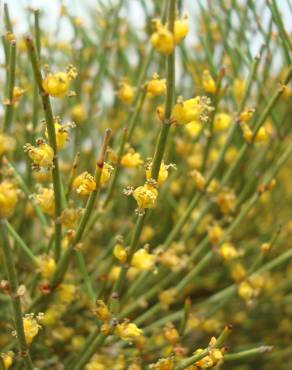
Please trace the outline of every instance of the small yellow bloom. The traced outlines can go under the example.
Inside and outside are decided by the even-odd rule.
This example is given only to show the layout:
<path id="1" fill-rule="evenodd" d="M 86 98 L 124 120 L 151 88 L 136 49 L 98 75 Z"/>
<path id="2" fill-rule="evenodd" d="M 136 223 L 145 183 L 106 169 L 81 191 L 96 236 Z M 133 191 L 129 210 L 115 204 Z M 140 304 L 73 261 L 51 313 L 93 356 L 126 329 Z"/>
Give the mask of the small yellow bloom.
<path id="1" fill-rule="evenodd" d="M 150 368 L 156 370 L 173 370 L 174 368 L 174 362 L 172 357 L 168 357 L 170 358 L 162 358 L 157 361 L 157 362 L 150 365 Z"/>
<path id="2" fill-rule="evenodd" d="M 246 122 L 250 121 L 250 120 L 254 114 L 255 110 L 256 109 L 250 108 L 240 113 L 239 118 L 240 122 Z"/>
<path id="3" fill-rule="evenodd" d="M 241 100 L 245 89 L 246 84 L 244 80 L 237 78 L 236 78 L 233 83 L 233 93 L 238 104 Z"/>
<path id="4" fill-rule="evenodd" d="M 56 269 L 56 264 L 55 260 L 51 257 L 47 255 L 44 254 L 37 257 L 37 263 L 39 271 L 43 278 L 48 279 L 50 279 Z"/>
<path id="5" fill-rule="evenodd" d="M 155 263 L 155 256 L 150 254 L 146 249 L 142 248 L 137 251 L 134 254 L 131 262 L 132 266 L 136 267 L 139 270 L 144 271 L 152 269 Z"/>
<path id="6" fill-rule="evenodd" d="M 68 304 L 72 302 L 75 298 L 77 293 L 77 289 L 75 285 L 71 284 L 64 284 L 64 283 L 59 285 L 57 291 L 57 295 L 60 301 L 60 302 Z"/>
<path id="7" fill-rule="evenodd" d="M 205 91 L 209 93 L 214 94 L 216 91 L 216 84 L 213 78 L 208 70 L 204 70 L 203 72 L 202 79 L 202 85 Z"/>
<path id="8" fill-rule="evenodd" d="M 158 185 L 160 186 L 167 180 L 168 176 L 168 166 L 163 163 L 165 162 L 162 161 L 159 172 L 157 180 Z M 146 168 L 146 179 L 149 180 L 151 179 L 152 165 L 153 164 L 149 164 Z"/>
<path id="9" fill-rule="evenodd" d="M 4 353 L 1 355 L 5 370 L 8 370 L 11 366 L 13 362 L 14 355 L 15 354 L 11 351 Z"/>
<path id="10" fill-rule="evenodd" d="M 73 188 L 79 195 L 86 196 L 96 189 L 96 183 L 92 175 L 85 171 L 74 179 L 73 184 Z"/>
<path id="11" fill-rule="evenodd" d="M 213 128 L 214 132 L 217 132 L 225 130 L 230 127 L 231 121 L 231 117 L 229 114 L 225 113 L 217 113 L 214 118 L 214 123 Z"/>
<path id="12" fill-rule="evenodd" d="M 73 121 L 77 124 L 81 124 L 85 121 L 86 117 L 86 112 L 84 106 L 81 104 L 76 104 L 71 110 L 71 114 Z"/>
<path id="13" fill-rule="evenodd" d="M 41 328 L 41 327 L 38 322 L 38 318 L 32 314 L 29 314 L 23 317 L 23 321 L 24 333 L 26 342 L 28 345 L 31 344 L 34 338 L 38 333 Z"/>
<path id="14" fill-rule="evenodd" d="M 111 314 L 107 306 L 104 302 L 103 300 L 97 300 L 96 303 L 97 307 L 94 311 L 98 319 L 102 321 L 106 321 L 110 319 L 111 318 Z"/>
<path id="15" fill-rule="evenodd" d="M 174 24 L 174 39 L 176 44 L 178 44 L 185 38 L 189 31 L 189 19 L 187 14 L 180 19 L 177 19 Z"/>
<path id="16" fill-rule="evenodd" d="M 58 119 L 55 119 L 54 122 L 55 133 L 57 149 L 59 150 L 63 148 L 65 144 L 68 140 L 68 125 L 62 125 L 60 124 Z M 48 140 L 48 132 L 46 127 L 45 135 Z"/>
<path id="17" fill-rule="evenodd" d="M 264 126 L 261 126 L 254 139 L 254 143 L 260 143 L 267 142 L 269 138 L 269 134 L 267 130 Z"/>
<path id="18" fill-rule="evenodd" d="M 235 248 L 231 243 L 225 242 L 220 246 L 219 251 L 220 256 L 226 261 L 228 261 L 237 257 L 239 256 L 238 252 Z"/>
<path id="19" fill-rule="evenodd" d="M 123 263 L 126 262 L 128 255 L 127 250 L 120 244 L 116 244 L 114 248 L 113 253 L 116 258 Z"/>
<path id="20" fill-rule="evenodd" d="M 180 97 L 177 102 L 173 108 L 171 118 L 178 124 L 187 124 L 194 121 L 207 121 L 209 113 L 214 109 L 210 105 L 210 100 L 206 97 L 202 96 L 197 96 L 197 97 L 184 101 Z"/>
<path id="21" fill-rule="evenodd" d="M 147 96 L 151 98 L 156 96 L 160 96 L 165 94 L 166 92 L 166 79 L 160 79 L 158 74 L 155 73 L 150 81 L 147 82 L 145 88 L 146 88 Z"/>
<path id="22" fill-rule="evenodd" d="M 23 94 L 24 94 L 25 90 L 21 88 L 18 86 L 14 86 L 13 91 L 13 103 L 17 103 L 20 99 Z"/>
<path id="23" fill-rule="evenodd" d="M 121 82 L 119 86 L 119 91 L 118 89 L 117 96 L 118 96 L 120 100 L 127 104 L 129 104 L 133 101 L 134 95 L 134 89 L 132 86 L 125 82 Z"/>
<path id="24" fill-rule="evenodd" d="M 144 163 L 143 162 L 139 153 L 132 151 L 130 151 L 124 155 L 123 156 L 121 159 L 121 165 L 127 168 L 135 168 Z"/>
<path id="25" fill-rule="evenodd" d="M 149 184 L 144 184 L 146 185 L 140 186 L 134 190 L 133 195 L 134 198 L 137 202 L 139 208 L 141 209 L 150 208 L 154 208 L 155 204 L 156 204 L 156 200 L 158 196 L 158 191 L 153 186 Z"/>
<path id="26" fill-rule="evenodd" d="M 109 180 L 114 168 L 110 165 L 108 163 L 104 162 L 102 171 L 100 179 L 100 186 L 103 186 L 107 184 Z"/>
<path id="27" fill-rule="evenodd" d="M 234 210 L 236 198 L 233 192 L 229 189 L 225 189 L 218 193 L 218 194 L 216 198 L 216 202 L 218 205 L 220 209 L 223 214 L 229 214 Z"/>
<path id="28" fill-rule="evenodd" d="M 42 85 L 45 92 L 51 96 L 57 98 L 61 98 L 65 96 L 68 92 L 69 91 L 70 83 L 72 79 L 76 78 L 77 74 L 76 70 L 73 66 L 69 65 L 66 72 L 59 72 L 52 74 L 48 74 L 46 77 L 43 81 Z"/>
<path id="29" fill-rule="evenodd" d="M 14 138 L 6 134 L 2 133 L 0 133 L 0 157 L 2 157 L 2 155 L 6 154 L 6 153 L 14 151 L 16 144 L 16 142 Z"/>
<path id="30" fill-rule="evenodd" d="M 247 280 L 242 282 L 241 282 L 238 287 L 238 292 L 239 296 L 245 300 L 246 301 L 250 301 L 254 296 L 254 289 L 248 281 Z"/>
<path id="31" fill-rule="evenodd" d="M 202 126 L 200 122 L 198 121 L 192 121 L 184 126 L 189 135 L 194 138 L 197 138 L 200 133 L 202 129 Z"/>
<path id="32" fill-rule="evenodd" d="M 32 146 L 31 144 L 27 144 L 24 146 L 24 150 L 28 153 L 29 157 L 32 159 L 33 163 L 36 167 L 41 167 L 48 168 L 52 167 L 53 163 L 54 156 L 54 152 L 52 148 L 49 145 L 42 141 L 38 141 L 40 142 L 37 142 L 37 146 Z"/>
<path id="33" fill-rule="evenodd" d="M 0 218 L 6 218 L 10 216 L 13 212 L 17 204 L 18 198 L 18 191 L 14 183 L 11 182 L 7 180 L 4 180 L 4 181 L 0 183 Z"/>
<path id="34" fill-rule="evenodd" d="M 159 21 L 155 21 L 155 26 L 156 30 L 154 32 L 151 36 L 150 41 L 153 48 L 159 52 L 163 54 L 168 55 L 172 53 L 174 49 L 175 45 L 174 38 L 173 34 L 167 29 L 167 27 L 162 25 Z"/>
<path id="35" fill-rule="evenodd" d="M 44 213 L 48 214 L 50 216 L 54 216 L 55 212 L 55 203 L 54 192 L 52 188 L 40 188 L 39 193 L 35 195 L 35 199 Z"/>
<path id="36" fill-rule="evenodd" d="M 115 334 L 125 341 L 130 341 L 135 339 L 143 334 L 143 331 L 136 326 L 136 324 L 132 323 L 127 322 L 129 321 L 125 321 L 122 323 L 117 325 L 115 329 Z"/>
<path id="37" fill-rule="evenodd" d="M 223 229 L 218 225 L 213 225 L 208 231 L 208 235 L 209 239 L 213 245 L 216 245 L 219 241 L 221 238 L 223 234 Z"/>
<path id="38" fill-rule="evenodd" d="M 198 190 L 203 191 L 204 191 L 205 187 L 206 180 L 205 179 L 203 175 L 197 170 L 193 170 L 191 173 L 191 175 L 194 180 L 195 185 Z"/>

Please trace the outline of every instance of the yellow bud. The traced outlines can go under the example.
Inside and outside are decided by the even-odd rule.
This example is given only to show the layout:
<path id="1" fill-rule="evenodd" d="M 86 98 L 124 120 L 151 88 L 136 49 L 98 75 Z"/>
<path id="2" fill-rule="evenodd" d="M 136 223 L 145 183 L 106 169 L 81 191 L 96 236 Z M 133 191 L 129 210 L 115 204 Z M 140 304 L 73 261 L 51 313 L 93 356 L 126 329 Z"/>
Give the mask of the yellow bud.
<path id="1" fill-rule="evenodd" d="M 90 194 L 90 193 L 96 189 L 96 183 L 92 175 L 87 172 L 83 172 L 83 173 L 76 177 L 73 182 L 73 188 L 77 193 L 77 194 L 85 196 Z"/>
<path id="2" fill-rule="evenodd" d="M 128 254 L 125 248 L 120 244 L 116 244 L 114 248 L 113 253 L 116 258 L 123 263 L 126 262 Z"/>
<path id="3" fill-rule="evenodd" d="M 4 180 L 4 181 L 0 183 L 0 218 L 8 218 L 13 212 L 17 204 L 18 198 L 18 191 L 14 183 L 11 182 L 7 180 Z"/>
<path id="4" fill-rule="evenodd" d="M 175 45 L 174 38 L 173 34 L 164 26 L 162 26 L 158 21 L 157 24 L 157 28 L 155 32 L 151 35 L 150 41 L 153 48 L 159 52 L 163 54 L 168 55 L 172 53 L 174 49 Z"/>
<path id="5" fill-rule="evenodd" d="M 134 95 L 134 91 L 133 87 L 128 84 L 124 82 L 122 82 L 121 84 L 120 82 L 119 91 L 118 89 L 117 95 L 122 102 L 129 104 L 133 101 Z"/>
<path id="6" fill-rule="evenodd" d="M 168 166 L 165 165 L 163 161 L 162 161 L 159 172 L 157 180 L 158 185 L 161 185 L 167 180 L 168 176 Z M 151 164 L 147 166 L 146 171 L 146 179 L 149 180 L 151 179 L 152 165 L 153 164 Z"/>
<path id="7" fill-rule="evenodd" d="M 155 204 L 156 204 L 156 200 L 158 196 L 158 191 L 153 186 L 149 184 L 145 184 L 145 185 L 139 187 L 134 190 L 133 195 L 134 198 L 137 202 L 139 208 L 141 209 L 150 208 L 154 208 Z"/>
<path id="8" fill-rule="evenodd" d="M 132 265 L 133 266 L 140 270 L 144 271 L 152 269 L 155 263 L 155 256 L 150 254 L 149 254 L 147 250 L 143 248 L 140 249 L 134 253 L 131 263 Z"/>
<path id="9" fill-rule="evenodd" d="M 214 94 L 216 91 L 216 84 L 209 71 L 208 70 L 204 70 L 203 72 L 202 79 L 202 85 L 205 91 L 209 93 Z"/>

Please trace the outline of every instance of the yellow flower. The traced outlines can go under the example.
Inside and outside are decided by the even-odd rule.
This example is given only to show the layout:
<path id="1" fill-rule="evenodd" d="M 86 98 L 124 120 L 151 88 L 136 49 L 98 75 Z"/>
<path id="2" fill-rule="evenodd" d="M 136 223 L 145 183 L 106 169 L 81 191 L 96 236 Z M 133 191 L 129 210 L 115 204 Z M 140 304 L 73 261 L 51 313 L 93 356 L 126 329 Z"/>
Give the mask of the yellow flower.
<path id="1" fill-rule="evenodd" d="M 66 304 L 73 302 L 76 296 L 77 290 L 76 286 L 72 284 L 65 284 L 63 283 L 58 287 L 57 292 L 58 297 L 62 303 L 68 303 Z"/>
<path id="2" fill-rule="evenodd" d="M 244 80 L 237 78 L 236 78 L 233 83 L 233 93 L 238 104 L 242 98 L 245 88 L 246 83 L 245 82 Z"/>
<path id="3" fill-rule="evenodd" d="M 35 199 L 44 213 L 48 214 L 50 216 L 54 216 L 55 212 L 55 205 L 54 192 L 52 188 L 40 188 L 39 193 L 35 195 Z"/>
<path id="4" fill-rule="evenodd" d="M 54 120 L 54 124 L 56 140 L 57 149 L 59 150 L 63 148 L 65 144 L 68 139 L 68 126 L 62 125 L 60 124 L 58 119 L 56 119 Z M 48 132 L 46 127 L 45 135 L 48 140 Z"/>
<path id="5" fill-rule="evenodd" d="M 155 256 L 150 254 L 146 249 L 142 248 L 137 251 L 134 254 L 131 261 L 132 266 L 136 267 L 139 271 L 140 270 L 144 271 L 152 269 L 155 263 Z"/>
<path id="6" fill-rule="evenodd" d="M 125 103 L 129 104 L 133 101 L 134 95 L 134 90 L 132 86 L 125 82 L 121 82 L 119 86 L 119 91 L 118 89 L 117 95 L 119 98 L 119 99 Z"/>
<path id="7" fill-rule="evenodd" d="M 157 181 L 158 185 L 162 185 L 166 180 L 168 177 L 168 166 L 164 164 L 164 163 L 162 160 L 160 167 L 158 176 Z M 149 180 L 151 179 L 152 165 L 153 164 L 151 164 L 147 166 L 146 171 L 146 179 Z"/>
<path id="8" fill-rule="evenodd" d="M 38 333 L 41 327 L 38 322 L 38 318 L 36 317 L 32 314 L 29 314 L 23 317 L 23 321 L 24 333 L 26 342 L 28 345 L 32 343 L 33 339 Z"/>
<path id="9" fill-rule="evenodd" d="M 42 83 L 43 88 L 46 93 L 53 97 L 60 98 L 64 97 L 68 92 L 70 85 L 71 80 L 75 78 L 76 78 L 77 74 L 76 70 L 73 66 L 69 65 L 66 72 L 59 72 L 52 74 L 48 74 Z"/>
<path id="10" fill-rule="evenodd" d="M 151 98 L 156 96 L 160 96 L 165 94 L 166 92 L 166 79 L 160 79 L 158 74 L 155 73 L 150 81 L 147 82 L 146 86 L 147 96 Z"/>
<path id="11" fill-rule="evenodd" d="M 264 126 L 261 126 L 254 139 L 254 143 L 261 143 L 266 142 L 269 138 L 269 134 L 267 130 Z"/>
<path id="12" fill-rule="evenodd" d="M 128 254 L 126 249 L 120 244 L 116 244 L 114 248 L 113 253 L 116 258 L 123 263 L 126 262 Z"/>
<path id="13" fill-rule="evenodd" d="M 56 264 L 55 260 L 51 257 L 47 255 L 44 254 L 37 257 L 37 263 L 39 271 L 43 278 L 48 279 L 50 279 L 56 269 Z"/>
<path id="14" fill-rule="evenodd" d="M 96 303 L 97 307 L 94 311 L 96 315 L 99 320 L 106 321 L 110 319 L 111 318 L 111 314 L 107 306 L 104 302 L 103 300 L 97 300 Z"/>
<path id="15" fill-rule="evenodd" d="M 111 175 L 113 171 L 113 167 L 107 163 L 105 162 L 104 162 L 102 171 L 100 179 L 100 186 L 102 186 L 106 185 L 109 180 Z"/>
<path id="16" fill-rule="evenodd" d="M 125 321 L 122 323 L 117 325 L 115 329 L 115 334 L 125 341 L 129 341 L 133 340 L 143 334 L 143 331 L 136 326 L 136 324 L 132 323 L 127 322 L 129 321 Z"/>
<path id="17" fill-rule="evenodd" d="M 73 184 L 73 188 L 77 193 L 77 194 L 85 196 L 90 194 L 90 193 L 96 189 L 96 183 L 92 175 L 85 171 L 74 179 Z"/>
<path id="18" fill-rule="evenodd" d="M 86 117 L 86 112 L 84 106 L 81 104 L 76 104 L 71 110 L 71 114 L 72 118 L 76 124 L 81 124 L 85 121 Z"/>
<path id="19" fill-rule="evenodd" d="M 191 173 L 191 175 L 194 180 L 196 188 L 201 191 L 204 191 L 205 187 L 206 180 L 205 179 L 203 175 L 197 170 L 193 170 Z"/>
<path id="20" fill-rule="evenodd" d="M 15 185 L 11 182 L 7 180 L 4 180 L 4 181 L 0 183 L 0 218 L 6 218 L 10 216 L 13 212 L 17 204 L 18 198 L 18 191 Z"/>
<path id="21" fill-rule="evenodd" d="M 11 152 L 15 149 L 16 143 L 15 139 L 12 137 L 6 134 L 2 133 L 0 133 L 0 157 L 4 154 Z"/>
<path id="22" fill-rule="evenodd" d="M 213 128 L 214 132 L 217 132 L 225 130 L 230 126 L 231 121 L 231 117 L 229 114 L 225 113 L 217 113 L 214 118 L 214 123 Z"/>
<path id="23" fill-rule="evenodd" d="M 8 351 L 10 352 L 4 353 L 1 355 L 3 363 L 4 363 L 4 369 L 7 370 L 10 368 L 13 362 L 14 354 L 12 351 Z"/>
<path id="24" fill-rule="evenodd" d="M 248 281 L 244 281 L 240 283 L 238 287 L 238 292 L 239 296 L 245 300 L 246 301 L 250 301 L 254 296 L 254 289 Z"/>
<path id="25" fill-rule="evenodd" d="M 53 166 L 54 153 L 53 149 L 47 144 L 41 140 L 37 142 L 37 146 L 32 146 L 31 144 L 27 144 L 24 146 L 24 150 L 28 153 L 29 157 L 32 159 L 33 163 L 36 167 L 40 167 L 49 168 Z"/>
<path id="26" fill-rule="evenodd" d="M 189 135 L 194 138 L 198 137 L 202 129 L 202 126 L 200 122 L 198 121 L 192 121 L 184 126 Z"/>
<path id="27" fill-rule="evenodd" d="M 17 103 L 23 94 L 24 94 L 25 90 L 24 90 L 18 86 L 14 86 L 13 91 L 13 103 Z"/>
<path id="28" fill-rule="evenodd" d="M 162 25 L 159 21 L 155 21 L 155 26 L 156 30 L 154 32 L 151 36 L 150 41 L 153 48 L 159 52 L 163 54 L 168 55 L 172 53 L 174 49 L 175 45 L 174 38 L 173 34 L 167 29 L 167 27 Z"/>
<path id="29" fill-rule="evenodd" d="M 197 97 L 184 101 L 180 97 L 177 102 L 173 108 L 171 118 L 178 124 L 187 124 L 193 121 L 206 121 L 209 113 L 212 109 L 210 105 L 210 100 L 206 97 L 197 96 Z"/>
<path id="30" fill-rule="evenodd" d="M 151 370 L 152 369 L 159 370 L 172 370 L 174 369 L 174 365 L 173 358 L 171 357 L 167 358 L 163 358 L 159 359 L 156 363 L 150 365 Z"/>
<path id="31" fill-rule="evenodd" d="M 205 91 L 209 93 L 214 94 L 216 91 L 216 84 L 213 78 L 208 70 L 204 70 L 203 72 L 202 79 L 202 85 Z"/>
<path id="32" fill-rule="evenodd" d="M 189 20 L 188 15 L 183 15 L 185 16 L 180 19 L 177 19 L 174 24 L 174 39 L 176 44 L 178 44 L 185 38 L 189 31 Z"/>
<path id="33" fill-rule="evenodd" d="M 154 208 L 155 204 L 156 204 L 156 200 L 158 196 L 158 191 L 153 186 L 149 184 L 145 184 L 145 185 L 139 187 L 134 190 L 133 195 L 134 198 L 137 202 L 139 208 L 141 209 L 150 208 Z"/>
<path id="34" fill-rule="evenodd" d="M 220 209 L 223 214 L 228 214 L 232 212 L 235 206 L 235 203 L 236 199 L 234 194 L 231 190 L 227 189 L 223 189 L 220 193 L 219 192 L 216 198 L 216 202 L 218 205 Z"/>
<path id="35" fill-rule="evenodd" d="M 248 122 L 252 117 L 255 111 L 255 109 L 251 108 L 250 108 L 246 110 L 241 113 L 239 117 L 240 122 Z"/>
<path id="36" fill-rule="evenodd" d="M 123 156 L 121 159 L 121 165 L 128 168 L 134 168 L 142 164 L 143 164 L 143 160 L 141 158 L 140 154 L 133 151 L 130 151 L 124 155 Z"/>
<path id="37" fill-rule="evenodd" d="M 228 261 L 237 257 L 238 256 L 238 252 L 235 248 L 231 243 L 225 242 L 220 246 L 219 251 L 220 256 L 226 261 Z"/>
<path id="38" fill-rule="evenodd" d="M 221 238 L 223 234 L 223 230 L 220 226 L 216 225 L 213 225 L 208 231 L 208 235 L 209 239 L 213 245 L 216 245 L 219 241 Z"/>

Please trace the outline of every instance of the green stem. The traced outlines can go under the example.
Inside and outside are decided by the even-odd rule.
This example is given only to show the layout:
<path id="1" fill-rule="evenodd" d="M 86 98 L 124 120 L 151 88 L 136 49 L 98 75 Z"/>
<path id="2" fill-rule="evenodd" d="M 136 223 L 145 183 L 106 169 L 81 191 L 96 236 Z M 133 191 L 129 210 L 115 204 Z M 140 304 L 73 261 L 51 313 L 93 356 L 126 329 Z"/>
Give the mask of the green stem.
<path id="1" fill-rule="evenodd" d="M 34 265 L 37 265 L 36 258 L 29 248 L 20 236 L 9 222 L 8 220 L 4 220 L 4 223 L 6 227 L 8 232 L 15 241 L 26 256 Z"/>
<path id="2" fill-rule="evenodd" d="M 95 174 L 96 189 L 90 194 L 86 205 L 85 210 L 80 222 L 77 230 L 76 235 L 72 243 L 65 252 L 62 256 L 58 264 L 55 272 L 51 279 L 50 286 L 53 288 L 57 286 L 62 280 L 68 268 L 71 257 L 74 251 L 74 248 L 82 239 L 86 226 L 94 208 L 94 207 L 99 190 L 100 186 L 100 180 L 107 148 L 111 134 L 111 130 L 107 128 L 97 162 Z M 79 250 L 78 253 L 82 257 L 77 257 L 83 259 L 83 256 Z"/>
<path id="3" fill-rule="evenodd" d="M 259 346 L 261 347 L 254 348 L 247 350 L 235 353 L 232 353 L 224 355 L 224 361 L 236 361 L 259 355 L 260 354 L 266 353 L 271 351 L 274 348 L 271 346 Z"/>
<path id="4" fill-rule="evenodd" d="M 26 43 L 32 66 L 35 80 L 38 86 L 39 90 L 42 100 L 43 108 L 45 116 L 48 135 L 50 145 L 53 149 L 55 154 L 54 156 L 52 173 L 54 193 L 55 205 L 55 258 L 58 262 L 61 252 L 62 226 L 59 220 L 62 212 L 62 188 L 59 167 L 57 151 L 56 137 L 54 123 L 54 119 L 51 105 L 49 95 L 44 91 L 43 86 L 43 80 L 42 75 L 40 69 L 39 61 L 35 47 L 33 41 L 28 35 L 26 38 Z"/>
<path id="5" fill-rule="evenodd" d="M 14 109 L 13 94 L 15 83 L 16 58 L 16 41 L 12 40 L 9 44 L 9 54 L 8 75 L 8 92 L 4 121 L 4 131 L 5 131 L 9 130 L 12 122 Z"/>
<path id="6" fill-rule="evenodd" d="M 25 338 L 23 323 L 21 303 L 20 297 L 18 291 L 19 286 L 15 266 L 13 260 L 13 256 L 12 251 L 6 234 L 5 225 L 2 219 L 0 225 L 0 229 L 2 236 L 2 240 L 3 258 L 6 270 L 8 280 L 9 284 L 10 294 L 13 311 L 15 328 L 16 330 L 19 349 L 25 363 L 26 369 L 33 370 L 33 365 Z"/>

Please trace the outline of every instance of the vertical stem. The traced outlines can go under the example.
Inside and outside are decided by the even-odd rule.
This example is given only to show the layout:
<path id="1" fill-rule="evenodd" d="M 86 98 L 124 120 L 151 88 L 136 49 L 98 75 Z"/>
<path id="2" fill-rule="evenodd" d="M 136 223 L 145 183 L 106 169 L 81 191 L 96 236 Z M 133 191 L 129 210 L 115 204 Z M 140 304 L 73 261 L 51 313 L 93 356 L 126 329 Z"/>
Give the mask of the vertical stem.
<path id="1" fill-rule="evenodd" d="M 4 131 L 8 130 L 10 128 L 13 116 L 14 105 L 13 100 L 13 93 L 15 81 L 16 58 L 16 41 L 14 40 L 9 43 L 8 49 L 9 51 L 8 78 L 8 92 L 7 100 L 8 98 L 6 105 L 4 123 Z"/>
<path id="2" fill-rule="evenodd" d="M 43 81 L 41 72 L 40 70 L 39 61 L 34 44 L 31 38 L 28 35 L 26 38 L 26 42 L 33 69 L 35 80 L 38 86 L 39 91 L 41 95 L 44 113 L 45 115 L 47 129 L 48 133 L 49 143 L 53 149 L 55 154 L 53 161 L 53 167 L 52 171 L 53 183 L 55 202 L 55 259 L 58 260 L 60 256 L 61 250 L 62 226 L 59 221 L 62 211 L 62 196 L 61 183 L 58 160 L 55 130 L 53 114 L 49 96 L 44 90 L 42 84 Z"/>
<path id="3" fill-rule="evenodd" d="M 22 312 L 20 297 L 18 294 L 18 281 L 15 266 L 13 261 L 13 257 L 10 245 L 8 240 L 4 222 L 3 223 L 3 219 L 0 223 L 0 229 L 2 237 L 3 258 L 8 280 L 9 284 L 10 294 L 14 317 L 14 321 L 20 353 L 23 358 L 27 369 L 33 370 L 33 366 L 31 358 L 28 349 L 27 343 L 26 343 L 23 325 Z"/>

